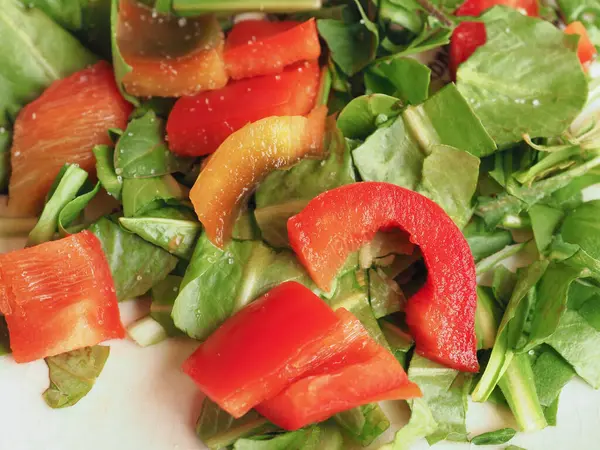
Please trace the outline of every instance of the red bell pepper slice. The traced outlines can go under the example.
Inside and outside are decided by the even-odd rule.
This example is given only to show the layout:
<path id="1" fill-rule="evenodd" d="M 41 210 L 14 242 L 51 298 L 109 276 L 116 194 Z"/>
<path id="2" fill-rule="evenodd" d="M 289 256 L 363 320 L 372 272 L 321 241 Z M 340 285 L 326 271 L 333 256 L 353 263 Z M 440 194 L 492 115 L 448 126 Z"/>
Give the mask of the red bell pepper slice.
<path id="1" fill-rule="evenodd" d="M 362 362 L 348 364 L 334 371 L 327 370 L 320 373 L 305 377 L 293 383 L 277 396 L 258 405 L 256 410 L 273 423 L 287 430 L 296 430 L 310 424 L 328 419 L 336 413 L 369 403 L 387 400 L 393 400 L 414 398 L 422 395 L 418 386 L 410 381 L 401 365 L 391 353 L 375 343 L 376 351 Z"/>
<path id="2" fill-rule="evenodd" d="M 411 234 L 411 241 L 420 246 L 428 271 L 427 283 L 409 300 L 406 309 L 406 320 L 415 339 L 417 352 L 428 358 L 462 371 L 476 372 L 478 368 L 475 333 L 476 281 L 474 262 L 470 249 L 461 231 L 438 205 L 420 194 L 388 183 L 364 182 L 347 185 L 327 192 L 316 197 L 298 214 L 288 220 L 288 231 L 290 244 L 320 289 L 329 290 L 333 279 L 346 260 L 349 254 L 374 237 L 377 231 L 400 228 Z"/>
<path id="3" fill-rule="evenodd" d="M 300 61 L 318 59 L 321 51 L 315 18 L 302 23 L 285 22 L 275 25 L 267 21 L 244 21 L 235 25 L 226 41 L 224 57 L 228 73 L 235 80 L 269 74 L 279 73 L 287 66 Z"/>
<path id="4" fill-rule="evenodd" d="M 564 31 L 567 34 L 576 34 L 580 36 L 577 51 L 578 57 L 581 63 L 584 68 L 594 59 L 597 53 L 596 48 L 591 41 L 584 25 L 581 22 L 577 21 L 569 24 Z"/>
<path id="5" fill-rule="evenodd" d="M 169 140 L 169 147 L 173 152 L 186 156 L 200 156 L 212 153 L 233 133 L 249 123 L 271 116 L 305 115 L 314 107 L 320 80 L 320 69 L 317 62 L 303 62 L 287 68 L 280 74 L 252 78 L 231 83 L 222 89 L 205 92 L 194 96 L 179 98 L 170 114 L 166 127 Z"/>
<path id="6" fill-rule="evenodd" d="M 206 395 L 235 417 L 240 417 L 256 405 L 278 393 L 307 370 L 315 361 L 305 355 L 307 348 L 314 349 L 315 343 L 319 343 L 338 322 L 338 318 L 326 303 L 304 286 L 294 282 L 287 282 L 278 286 L 230 318 L 207 339 L 184 363 L 183 369 L 199 386 Z M 315 355 L 311 350 L 310 357 Z"/>
<path id="7" fill-rule="evenodd" d="M 89 68 L 79 71 L 68 77 L 55 82 L 38 98 L 24 107 L 19 113 L 15 122 L 11 158 L 12 173 L 10 178 L 8 211 L 11 216 L 25 217 L 38 215 L 43 207 L 45 197 L 56 176 L 65 163 L 75 163 L 89 172 L 95 172 L 95 160 L 92 150 L 95 145 L 112 144 L 107 132 L 110 128 L 125 129 L 132 106 L 121 96 L 116 85 L 112 68 L 108 63 L 102 61 Z"/>
<path id="8" fill-rule="evenodd" d="M 135 0 L 120 0 L 118 13 L 117 42 L 121 55 L 132 70 L 123 76 L 122 81 L 126 91 L 134 96 L 151 96 L 178 97 L 184 95 L 192 95 L 208 89 L 217 89 L 225 86 L 228 80 L 223 54 L 224 46 L 224 36 L 217 18 L 213 15 L 204 15 L 193 18 L 183 18 L 157 14 L 150 8 Z"/>
<path id="9" fill-rule="evenodd" d="M 453 80 L 456 80 L 456 75 L 459 65 L 466 61 L 474 52 L 477 48 L 485 43 L 487 39 L 485 25 L 480 22 L 463 22 L 455 28 L 451 38 L 450 47 L 449 69 Z M 516 9 L 525 14 L 532 17 L 537 17 L 539 14 L 539 6 L 537 0 L 468 0 L 455 11 L 455 16 L 478 16 L 487 10 L 497 5 L 502 5 Z"/>
<path id="10" fill-rule="evenodd" d="M 99 343 L 105 340 L 125 337 L 125 331 L 121 323 L 113 279 L 99 240 L 88 230 L 60 240 L 45 243 L 37 246 L 0 255 L 0 310 L 5 316 L 9 330 L 11 346 L 14 358 L 19 363 L 31 361 Z"/>

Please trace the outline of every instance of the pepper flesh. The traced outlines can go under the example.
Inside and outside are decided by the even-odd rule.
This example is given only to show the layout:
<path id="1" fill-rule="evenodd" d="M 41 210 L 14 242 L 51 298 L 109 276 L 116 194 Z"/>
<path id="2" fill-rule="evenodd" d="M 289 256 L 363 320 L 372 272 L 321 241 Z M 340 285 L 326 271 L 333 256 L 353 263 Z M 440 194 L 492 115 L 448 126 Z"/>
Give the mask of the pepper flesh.
<path id="1" fill-rule="evenodd" d="M 189 195 L 197 215 L 204 227 L 208 237 L 213 244 L 222 248 L 231 236 L 232 228 L 241 207 L 259 182 L 271 171 L 288 167 L 307 156 L 322 156 L 326 112 L 326 107 L 317 107 L 307 117 L 295 116 L 269 117 L 247 125 L 228 137 L 210 159 L 199 175 Z"/>
<path id="2" fill-rule="evenodd" d="M 468 245 L 461 231 L 438 205 L 420 194 L 388 183 L 363 182 L 343 186 L 317 196 L 297 215 L 288 220 L 288 231 L 290 244 L 319 288 L 329 291 L 331 283 L 351 252 L 355 251 L 374 237 L 377 231 L 400 228 L 411 234 L 411 242 L 419 245 L 428 269 L 428 276 L 424 285 L 409 301 L 406 307 L 406 321 L 416 342 L 416 351 L 423 356 L 458 370 L 473 372 L 478 370 L 475 332 L 476 284 L 475 265 Z"/>
<path id="3" fill-rule="evenodd" d="M 569 24 L 564 31 L 567 34 L 575 34 L 580 36 L 577 51 L 578 57 L 583 67 L 586 67 L 595 57 L 597 53 L 596 48 L 591 41 L 584 25 L 580 21 L 576 21 Z"/>

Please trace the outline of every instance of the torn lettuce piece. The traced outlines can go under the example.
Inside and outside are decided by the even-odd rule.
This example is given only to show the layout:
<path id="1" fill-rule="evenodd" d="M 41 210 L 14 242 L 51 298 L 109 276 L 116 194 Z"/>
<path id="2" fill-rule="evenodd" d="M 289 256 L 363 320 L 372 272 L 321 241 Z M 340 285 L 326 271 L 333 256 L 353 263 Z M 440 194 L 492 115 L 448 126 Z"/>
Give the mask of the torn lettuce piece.
<path id="1" fill-rule="evenodd" d="M 393 441 L 382 446 L 379 450 L 410 450 L 412 444 L 420 439 L 431 435 L 436 432 L 438 425 L 431 410 L 423 398 L 418 398 L 408 402 L 411 410 L 411 416 L 408 423 L 397 432 Z"/>
<path id="2" fill-rule="evenodd" d="M 321 434 L 321 430 L 319 426 L 314 425 L 300 430 L 274 435 L 263 435 L 254 437 L 238 439 L 233 446 L 233 450 L 317 450 L 320 442 Z"/>
<path id="3" fill-rule="evenodd" d="M 113 160 L 114 160 L 114 148 L 107 145 L 98 145 L 94 147 L 93 152 L 96 159 L 96 171 L 98 179 L 100 183 L 107 193 L 116 199 L 120 201 L 123 184 L 123 180 L 122 176 L 118 176 L 115 171 Z"/>
<path id="4" fill-rule="evenodd" d="M 125 217 L 139 217 L 150 211 L 166 206 L 179 206 L 182 200 L 188 197 L 186 190 L 170 175 L 165 175 L 160 177 L 146 178 L 138 178 L 124 179 L 122 191 L 122 196 L 123 210 Z"/>
<path id="5" fill-rule="evenodd" d="M 192 165 L 192 160 L 188 158 L 183 158 L 176 155 L 169 150 L 165 141 L 165 127 L 163 119 L 159 118 L 154 111 L 148 110 L 145 114 L 131 121 L 117 143 L 114 153 L 114 162 L 115 172 L 124 178 L 140 178 L 157 177 L 180 171 L 187 171 Z"/>
<path id="6" fill-rule="evenodd" d="M 431 74 L 431 69 L 425 65 L 414 59 L 405 57 L 393 57 L 383 58 L 376 61 L 368 67 L 365 73 L 365 85 L 367 93 L 379 93 L 399 98 L 405 104 L 415 105 L 424 102 L 429 97 L 429 89 Z"/>
<path id="7" fill-rule="evenodd" d="M 114 280 L 117 297 L 121 301 L 139 296 L 144 294 L 157 283 L 165 279 L 168 274 L 174 269 L 177 263 L 177 258 L 164 250 L 151 244 L 139 237 L 124 230 L 118 225 L 108 218 L 101 218 L 88 229 L 97 236 L 101 243 Z"/>
<path id="8" fill-rule="evenodd" d="M 474 109 L 494 141 L 501 147 L 520 141 L 525 133 L 534 137 L 551 137 L 559 135 L 569 127 L 586 103 L 588 92 L 587 81 L 575 51 L 567 42 L 562 31 L 552 24 L 536 18 L 528 17 L 513 9 L 498 6 L 486 12 L 480 19 L 486 24 L 487 41 L 465 63 L 460 65 L 457 75 L 457 87 Z M 517 66 L 511 61 L 521 61 Z"/>
<path id="9" fill-rule="evenodd" d="M 334 416 L 335 422 L 355 441 L 364 447 L 369 445 L 390 427 L 390 422 L 381 407 L 376 403 L 372 403 L 339 413 Z"/>
<path id="10" fill-rule="evenodd" d="M 108 346 L 98 346 L 86 347 L 44 359 L 49 368 L 50 386 L 43 394 L 44 399 L 50 408 L 61 408 L 73 406 L 89 393 L 102 370 L 109 355 L 110 350 Z"/>
<path id="11" fill-rule="evenodd" d="M 513 243 L 513 237 L 509 231 L 500 229 L 488 230 L 480 217 L 473 217 L 467 226 L 463 228 L 463 232 L 476 262 L 497 252 L 509 245 Z"/>
<path id="12" fill-rule="evenodd" d="M 463 442 L 467 441 L 466 419 L 467 407 L 467 397 L 470 390 L 471 376 L 443 366 L 429 360 L 415 353 L 410 363 L 408 373 L 409 379 L 418 385 L 423 393 L 423 400 L 428 407 L 435 421 L 438 425 L 435 430 L 426 436 L 428 443 L 432 445 L 442 440 L 447 440 Z"/>
<path id="13" fill-rule="evenodd" d="M 89 191 L 84 184 L 84 188 L 80 191 L 78 196 L 65 205 L 65 206 L 60 212 L 58 218 L 58 228 L 59 234 L 63 237 L 81 231 L 86 228 L 86 225 L 81 223 L 74 224 L 84 211 L 84 210 L 97 194 L 100 190 L 100 183 L 98 183 Z"/>
<path id="14" fill-rule="evenodd" d="M 290 251 L 276 252 L 260 241 L 232 241 L 222 250 L 214 246 L 203 233 L 197 243 L 189 266 L 186 271 L 177 297 L 173 306 L 172 317 L 176 326 L 192 338 L 203 340 L 230 316 L 273 287 L 283 282 L 292 280 L 312 286 L 308 275 Z"/>
<path id="15" fill-rule="evenodd" d="M 537 394 L 540 404 L 544 407 L 549 407 L 557 400 L 562 389 L 576 374 L 573 368 L 554 350 L 550 346 L 544 345 L 533 366 L 533 371 Z"/>
<path id="16" fill-rule="evenodd" d="M 271 424 L 264 418 L 254 411 L 251 411 L 239 419 L 236 419 L 222 409 L 216 404 L 206 397 L 203 402 L 201 412 L 196 424 L 196 433 L 201 440 L 209 449 L 214 450 L 224 449 L 232 445 L 239 439 L 276 430 L 275 426 Z"/>
<path id="17" fill-rule="evenodd" d="M 163 208 L 155 211 L 160 211 L 160 217 L 153 217 L 155 210 L 145 214 L 145 217 L 123 217 L 119 219 L 119 224 L 129 231 L 136 234 L 145 240 L 161 248 L 178 257 L 186 260 L 190 260 L 198 237 L 200 235 L 202 228 L 201 224 L 197 220 L 181 219 L 181 214 L 177 208 Z"/>
<path id="18" fill-rule="evenodd" d="M 392 279 L 387 276 L 382 269 L 368 269 L 369 289 L 369 299 L 374 316 L 379 319 L 393 313 L 403 310 L 407 300 L 399 285 Z"/>
<path id="19" fill-rule="evenodd" d="M 549 206 L 540 204 L 536 204 L 529 208 L 528 213 L 530 218 L 535 241 L 539 252 L 543 254 L 550 244 L 557 228 L 564 216 L 564 212 L 559 209 L 553 208 Z"/>

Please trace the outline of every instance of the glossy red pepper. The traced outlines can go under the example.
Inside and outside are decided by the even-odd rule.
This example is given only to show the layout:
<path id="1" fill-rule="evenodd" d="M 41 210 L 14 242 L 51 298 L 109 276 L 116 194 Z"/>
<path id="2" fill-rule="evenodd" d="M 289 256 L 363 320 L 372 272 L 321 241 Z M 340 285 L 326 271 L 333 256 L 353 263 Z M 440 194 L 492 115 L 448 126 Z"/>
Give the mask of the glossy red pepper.
<path id="1" fill-rule="evenodd" d="M 594 59 L 597 53 L 596 48 L 591 41 L 584 25 L 581 22 L 577 21 L 569 24 L 564 31 L 567 34 L 576 34 L 580 36 L 577 52 L 581 64 L 585 67 Z"/>
<path id="2" fill-rule="evenodd" d="M 485 25 L 480 22 L 463 22 L 457 26 L 452 35 L 450 45 L 450 56 L 449 67 L 453 81 L 456 80 L 456 75 L 459 65 L 466 61 L 474 52 L 477 48 L 485 43 L 487 39 Z M 535 17 L 539 16 L 539 6 L 537 0 L 467 0 L 455 12 L 455 16 L 478 16 L 487 10 L 498 5 L 502 5 L 516 9 L 528 16 Z"/>
<path id="3" fill-rule="evenodd" d="M 88 230 L 60 240 L 45 243 L 37 246 L 0 255 L 0 310 L 5 316 L 9 329 L 11 349 L 16 362 L 26 362 L 97 344 L 105 340 L 125 337 L 125 332 L 120 320 L 113 280 L 99 240 Z"/>
<path id="4" fill-rule="evenodd" d="M 166 127 L 169 140 L 169 147 L 173 152 L 186 156 L 200 156 L 212 153 L 233 133 L 249 123 L 272 116 L 306 115 L 314 106 L 320 82 L 320 69 L 317 62 L 303 62 L 286 68 L 281 74 L 256 77 L 231 83 L 222 89 L 206 92 L 193 96 L 179 98 L 170 114 Z"/>
<path id="5" fill-rule="evenodd" d="M 367 334 L 363 333 L 361 337 L 343 353 L 337 365 L 327 364 L 316 369 L 290 385 L 275 397 L 257 405 L 256 410 L 276 425 L 288 430 L 295 430 L 310 424 L 328 419 L 336 413 L 362 405 L 383 400 L 394 400 L 418 397 L 422 395 L 417 385 L 409 381 L 404 369 L 390 352 L 377 343 Z M 355 329 L 364 330 L 359 320 L 346 310 L 342 309 L 336 312 L 344 324 L 346 330 Z"/>
<path id="6" fill-rule="evenodd" d="M 316 197 L 297 215 L 288 220 L 288 231 L 290 244 L 319 287 L 329 291 L 332 281 L 350 254 L 372 238 L 378 230 L 403 229 L 411 235 L 411 241 L 420 246 L 428 272 L 427 282 L 409 301 L 406 308 L 406 320 L 415 339 L 417 353 L 458 370 L 474 372 L 478 370 L 474 325 L 476 302 L 476 278 L 473 258 L 463 234 L 443 210 L 431 200 L 415 192 L 387 183 L 363 182 L 348 185 L 326 192 Z"/>
<path id="7" fill-rule="evenodd" d="M 279 73 L 287 66 L 300 61 L 315 60 L 319 57 L 321 51 L 315 19 L 311 19 L 303 23 L 287 21 L 283 22 L 271 22 L 264 20 L 243 21 L 235 25 L 226 40 L 224 57 L 228 73 L 234 79 L 239 79 Z"/>

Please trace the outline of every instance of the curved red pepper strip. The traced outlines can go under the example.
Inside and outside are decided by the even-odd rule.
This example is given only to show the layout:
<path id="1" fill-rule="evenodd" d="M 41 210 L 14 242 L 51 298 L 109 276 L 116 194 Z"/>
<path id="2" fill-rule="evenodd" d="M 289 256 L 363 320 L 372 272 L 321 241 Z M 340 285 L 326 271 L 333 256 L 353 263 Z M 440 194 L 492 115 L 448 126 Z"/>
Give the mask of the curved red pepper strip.
<path id="1" fill-rule="evenodd" d="M 461 231 L 438 205 L 420 194 L 388 183 L 363 182 L 348 185 L 326 192 L 316 197 L 297 215 L 288 220 L 288 232 L 291 245 L 317 285 L 322 289 L 329 290 L 332 281 L 350 253 L 359 249 L 362 244 L 372 239 L 377 231 L 400 228 L 410 233 L 412 242 L 420 246 L 428 271 L 427 283 L 409 300 L 406 309 L 406 320 L 416 343 L 416 351 L 423 356 L 458 370 L 473 372 L 478 371 L 475 334 L 476 280 L 474 261 L 468 245 Z"/>

